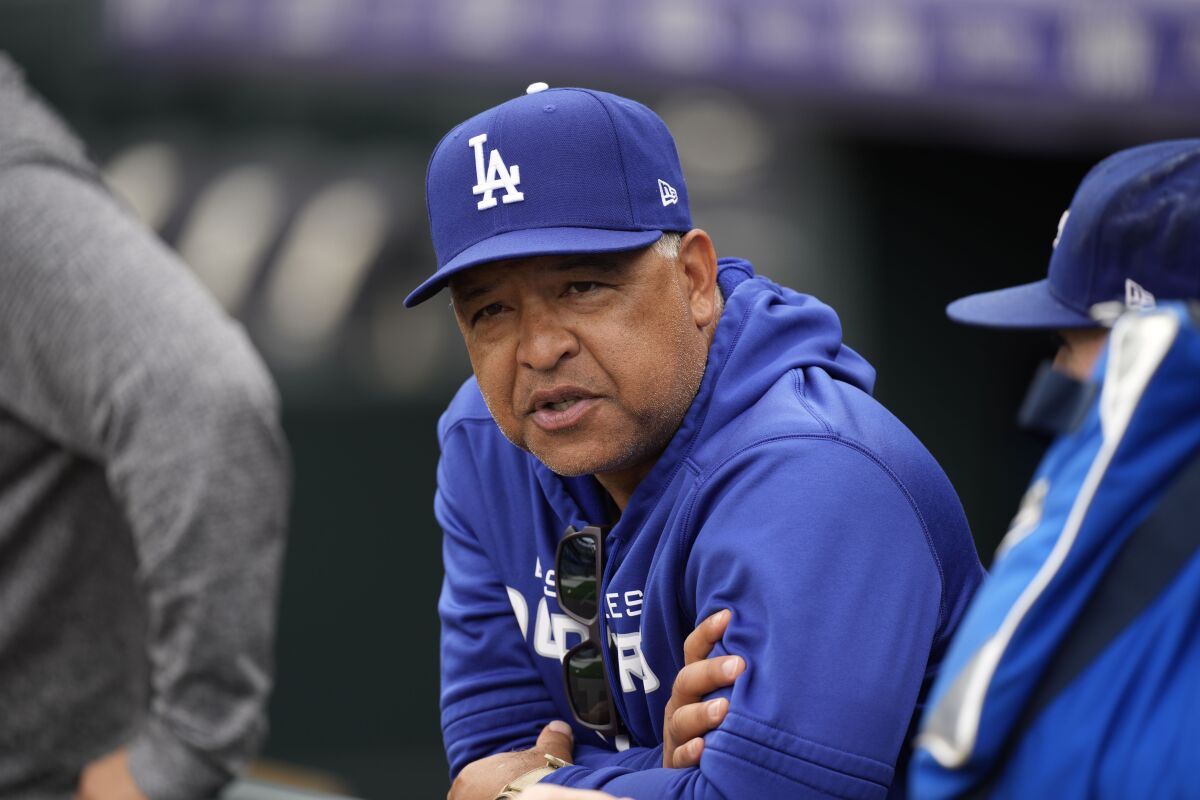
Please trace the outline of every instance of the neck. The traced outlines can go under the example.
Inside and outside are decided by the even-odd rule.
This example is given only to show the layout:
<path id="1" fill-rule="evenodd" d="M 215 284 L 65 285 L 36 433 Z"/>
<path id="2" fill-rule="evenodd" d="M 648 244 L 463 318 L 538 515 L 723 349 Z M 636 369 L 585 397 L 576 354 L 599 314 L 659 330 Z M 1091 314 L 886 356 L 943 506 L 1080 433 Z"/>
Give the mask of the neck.
<path id="1" fill-rule="evenodd" d="M 641 482 L 650 472 L 657 460 L 653 458 L 636 466 L 602 473 L 595 473 L 594 477 L 609 495 L 619 510 L 623 513 L 631 496 Z"/>

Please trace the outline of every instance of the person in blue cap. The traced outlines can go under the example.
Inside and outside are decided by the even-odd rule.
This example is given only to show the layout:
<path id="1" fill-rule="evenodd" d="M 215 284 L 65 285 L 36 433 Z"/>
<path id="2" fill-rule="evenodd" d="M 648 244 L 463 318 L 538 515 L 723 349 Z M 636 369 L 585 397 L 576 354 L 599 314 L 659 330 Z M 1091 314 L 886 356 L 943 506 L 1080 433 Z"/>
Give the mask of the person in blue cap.
<path id="1" fill-rule="evenodd" d="M 918 797 L 1200 797 L 1200 766 L 1194 744 L 1200 737 L 1200 537 L 1196 517 L 1200 483 L 1200 296 L 1200 139 L 1156 143 L 1119 152 L 1099 163 L 1083 180 L 1062 220 L 1045 280 L 961 299 L 946 309 L 953 321 L 990 327 L 1058 330 L 1064 338 L 1052 368 L 1040 371 L 1021 413 L 1023 424 L 1056 435 L 996 556 L 991 575 L 976 596 L 947 656 L 924 716 L 911 771 L 911 793 Z"/>
<path id="2" fill-rule="evenodd" d="M 457 800 L 514 796 L 535 781 L 638 798 L 884 796 L 901 794 L 916 712 L 982 572 L 959 501 L 940 467 L 909 431 L 870 396 L 875 370 L 843 342 L 838 317 L 828 305 L 757 275 L 747 260 L 718 259 L 710 236 L 692 225 L 686 186 L 671 135 L 657 115 L 639 103 L 601 91 L 538 86 L 457 126 L 436 146 L 427 171 L 427 203 L 438 268 L 406 301 L 416 305 L 446 287 L 474 370 L 441 419 L 436 515 L 444 531 L 444 583 L 440 600 L 443 733 Z M 703 701 L 687 676 L 709 669 L 709 687 L 733 683 Z M 698 651 L 688 642 L 715 633 Z"/>

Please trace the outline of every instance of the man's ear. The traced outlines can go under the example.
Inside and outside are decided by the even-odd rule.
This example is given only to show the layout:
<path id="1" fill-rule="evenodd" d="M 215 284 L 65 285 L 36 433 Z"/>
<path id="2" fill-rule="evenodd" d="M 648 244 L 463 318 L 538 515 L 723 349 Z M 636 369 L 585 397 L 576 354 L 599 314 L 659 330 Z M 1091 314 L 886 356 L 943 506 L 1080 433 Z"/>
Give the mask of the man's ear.
<path id="1" fill-rule="evenodd" d="M 684 235 L 680 243 L 678 260 L 688 291 L 689 302 L 696 326 L 702 330 L 714 322 L 717 312 L 716 284 L 717 268 L 717 257 L 713 243 L 710 237 L 703 229 L 694 228 Z"/>

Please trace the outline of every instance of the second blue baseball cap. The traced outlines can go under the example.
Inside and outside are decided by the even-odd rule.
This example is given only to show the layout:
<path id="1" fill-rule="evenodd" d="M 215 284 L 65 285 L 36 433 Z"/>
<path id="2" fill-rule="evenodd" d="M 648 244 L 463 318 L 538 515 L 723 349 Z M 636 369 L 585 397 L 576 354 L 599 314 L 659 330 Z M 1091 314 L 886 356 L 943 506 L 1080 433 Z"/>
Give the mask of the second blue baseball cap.
<path id="1" fill-rule="evenodd" d="M 525 94 L 477 115 L 451 130 L 433 151 L 426 178 L 427 207 L 438 269 L 406 298 L 405 305 L 412 307 L 440 291 L 452 275 L 485 262 L 542 255 L 626 251 L 648 246 L 669 231 L 686 231 L 692 228 L 687 193 L 674 142 L 664 122 L 645 105 L 609 93 L 577 88 L 546 89 L 537 83 Z"/>
<path id="2" fill-rule="evenodd" d="M 1101 161 L 1085 176 L 1060 224 L 1046 280 L 969 296 L 950 303 L 945 312 L 955 322 L 997 328 L 1032 329 L 1065 329 L 1101 326 L 1093 309 L 1102 304 L 1145 307 L 1157 300 L 1200 298 L 1200 139 L 1189 139 L 1154 143 L 1121 151 Z"/>

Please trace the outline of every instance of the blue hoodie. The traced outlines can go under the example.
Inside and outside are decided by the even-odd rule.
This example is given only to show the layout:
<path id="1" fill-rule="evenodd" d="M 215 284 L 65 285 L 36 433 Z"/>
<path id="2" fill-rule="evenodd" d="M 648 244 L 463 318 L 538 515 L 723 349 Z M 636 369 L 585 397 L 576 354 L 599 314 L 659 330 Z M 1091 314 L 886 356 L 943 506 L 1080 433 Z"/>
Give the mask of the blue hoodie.
<path id="1" fill-rule="evenodd" d="M 635 798 L 885 797 L 904 766 L 915 714 L 982 571 L 956 494 L 935 461 L 910 432 L 870 396 L 875 370 L 841 342 L 840 322 L 830 307 L 756 275 L 745 261 L 722 259 L 718 278 L 726 303 L 713 339 L 702 385 L 681 425 L 607 537 L 601 620 L 615 644 L 608 659 L 610 687 L 631 742 L 611 742 L 576 724 L 575 766 L 561 768 L 543 781 L 606 791 Z M 441 457 L 435 510 L 443 529 L 445 578 L 439 608 L 442 624 L 442 726 L 452 774 L 485 755 L 530 747 L 546 721 L 573 719 L 565 698 L 560 659 L 586 632 L 556 607 L 553 568 L 555 548 L 566 527 L 608 523 L 612 505 L 593 477 L 562 478 L 502 437 L 472 378 L 463 385 L 439 424 Z M 740 654 L 748 666 L 729 691 L 730 713 L 708 736 L 699 768 L 662 769 L 662 715 L 683 660 L 683 641 L 699 621 L 726 607 L 734 613 L 715 655 Z"/>

